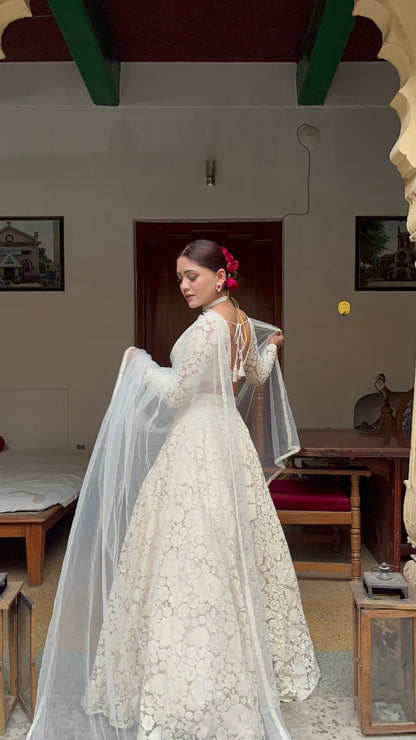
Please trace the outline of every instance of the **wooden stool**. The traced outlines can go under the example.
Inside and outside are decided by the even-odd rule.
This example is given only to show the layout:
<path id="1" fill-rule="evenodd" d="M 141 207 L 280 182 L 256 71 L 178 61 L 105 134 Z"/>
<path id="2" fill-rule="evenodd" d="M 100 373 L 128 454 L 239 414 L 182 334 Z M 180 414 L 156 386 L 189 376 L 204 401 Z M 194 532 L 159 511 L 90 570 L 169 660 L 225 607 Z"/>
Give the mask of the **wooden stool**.
<path id="1" fill-rule="evenodd" d="M 393 598 L 388 595 L 380 595 L 375 598 L 371 598 L 361 583 L 350 583 L 353 599 L 353 633 L 354 705 L 358 714 L 362 733 L 387 735 L 391 737 L 396 734 L 412 733 L 416 732 L 416 694 L 415 679 L 416 645 L 415 641 L 416 627 L 416 592 L 410 587 L 408 591 L 408 598 Z"/>
<path id="2" fill-rule="evenodd" d="M 35 704 L 36 684 L 34 645 L 34 605 L 32 601 L 21 593 L 23 582 L 11 582 L 0 596 L 0 735 L 4 735 L 7 721 L 17 701 L 21 704 L 27 715 L 32 719 Z M 8 682 L 5 677 L 5 660 L 6 656 L 8 660 Z"/>

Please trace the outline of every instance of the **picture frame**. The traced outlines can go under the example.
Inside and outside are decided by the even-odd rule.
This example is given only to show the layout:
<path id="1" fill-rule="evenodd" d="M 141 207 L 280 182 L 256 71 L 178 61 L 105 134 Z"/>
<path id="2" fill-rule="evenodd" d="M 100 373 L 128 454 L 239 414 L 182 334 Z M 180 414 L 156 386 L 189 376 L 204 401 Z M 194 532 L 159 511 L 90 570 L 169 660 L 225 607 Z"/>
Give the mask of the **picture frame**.
<path id="1" fill-rule="evenodd" d="M 359 291 L 390 290 L 416 290 L 416 245 L 410 241 L 406 225 L 406 216 L 356 216 L 355 289 Z"/>
<path id="2" fill-rule="evenodd" d="M 64 266 L 63 217 L 16 217 L 0 217 L 0 292 L 9 291 L 17 292 L 22 291 L 61 291 L 65 290 Z"/>

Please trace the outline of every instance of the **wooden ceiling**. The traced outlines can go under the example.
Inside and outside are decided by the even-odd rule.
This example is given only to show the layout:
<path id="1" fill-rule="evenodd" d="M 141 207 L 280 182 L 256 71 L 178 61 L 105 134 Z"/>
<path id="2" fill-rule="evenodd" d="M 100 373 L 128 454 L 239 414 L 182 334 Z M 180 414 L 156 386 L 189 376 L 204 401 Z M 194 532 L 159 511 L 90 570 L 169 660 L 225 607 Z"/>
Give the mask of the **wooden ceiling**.
<path id="1" fill-rule="evenodd" d="M 375 61 L 381 45 L 381 34 L 373 22 L 361 17 L 351 19 L 353 0 L 146 0 L 31 0 L 32 17 L 13 21 L 4 31 L 2 44 L 6 59 L 0 63 L 76 61 L 93 100 L 98 104 L 117 104 L 118 90 L 116 79 L 113 99 L 96 99 L 82 68 L 86 69 L 97 52 L 100 57 L 98 66 L 112 64 L 111 79 L 117 78 L 116 65 L 123 62 L 281 62 L 309 63 L 314 53 L 321 56 L 320 67 L 315 68 L 315 77 L 325 75 L 324 67 L 337 65 L 339 61 Z M 101 72 L 94 68 L 88 71 L 92 80 Z M 298 91 L 300 104 L 312 104 L 307 100 L 302 101 Z"/>

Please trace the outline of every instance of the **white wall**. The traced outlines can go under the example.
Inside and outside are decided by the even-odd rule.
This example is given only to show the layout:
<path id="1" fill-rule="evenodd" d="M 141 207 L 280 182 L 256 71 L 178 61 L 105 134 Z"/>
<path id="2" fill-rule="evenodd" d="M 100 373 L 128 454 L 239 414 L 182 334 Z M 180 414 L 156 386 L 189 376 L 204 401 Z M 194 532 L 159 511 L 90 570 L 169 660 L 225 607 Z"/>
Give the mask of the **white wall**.
<path id="1" fill-rule="evenodd" d="M 390 388 L 406 389 L 413 384 L 414 351 L 413 334 L 415 292 L 354 292 L 355 215 L 406 215 L 402 181 L 387 158 L 398 132 L 398 118 L 387 105 L 398 87 L 394 71 L 388 64 L 341 65 L 324 108 L 297 108 L 295 93 L 295 65 L 124 65 L 122 76 L 122 99 L 119 108 L 99 108 L 92 106 L 73 64 L 0 65 L 0 199 L 2 216 L 64 216 L 66 291 L 54 293 L 0 293 L 0 389 L 64 388 L 69 392 L 68 444 L 92 444 L 107 403 L 123 348 L 134 342 L 134 291 L 133 220 L 284 220 L 284 282 L 285 376 L 298 426 L 351 426 L 355 399 L 370 391 L 379 371 L 385 371 Z M 309 210 L 308 205 L 307 186 L 308 158 L 295 133 L 304 122 L 319 127 L 322 139 L 311 151 Z M 206 154 L 215 155 L 218 165 L 217 186 L 210 190 L 203 181 Z M 342 319 L 336 312 L 339 299 L 351 300 L 351 315 Z M 14 410 L 23 425 L 31 424 L 23 403 Z M 7 421 L 0 410 L 0 433 L 7 438 Z M 44 415 L 45 439 L 50 417 Z"/>

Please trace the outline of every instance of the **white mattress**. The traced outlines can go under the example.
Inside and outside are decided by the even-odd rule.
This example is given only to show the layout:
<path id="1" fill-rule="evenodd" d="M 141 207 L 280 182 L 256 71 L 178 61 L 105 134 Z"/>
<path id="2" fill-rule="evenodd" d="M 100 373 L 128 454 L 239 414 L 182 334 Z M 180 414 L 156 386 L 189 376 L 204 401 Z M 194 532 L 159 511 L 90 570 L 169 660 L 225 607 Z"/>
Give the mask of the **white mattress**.
<path id="1" fill-rule="evenodd" d="M 88 462 L 89 454 L 81 450 L 51 451 L 43 453 L 8 450 L 2 450 L 0 454 L 0 513 L 24 511 L 41 511 L 56 504 L 67 505 L 76 498 L 79 493 Z"/>

